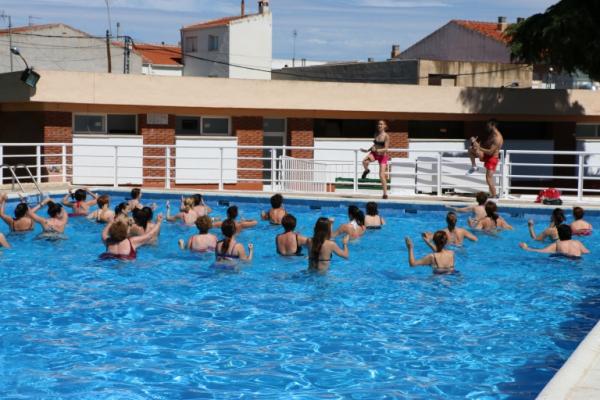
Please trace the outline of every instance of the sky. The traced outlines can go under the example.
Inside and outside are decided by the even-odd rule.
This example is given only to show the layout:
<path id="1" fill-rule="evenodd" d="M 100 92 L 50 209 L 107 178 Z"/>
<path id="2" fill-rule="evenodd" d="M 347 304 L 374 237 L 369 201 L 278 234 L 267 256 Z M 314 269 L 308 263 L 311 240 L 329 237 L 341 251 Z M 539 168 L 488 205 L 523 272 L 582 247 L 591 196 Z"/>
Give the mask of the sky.
<path id="1" fill-rule="evenodd" d="M 273 15 L 273 57 L 292 59 L 294 45 L 293 32 L 297 31 L 295 58 L 300 59 L 332 61 L 339 60 L 365 60 L 370 57 L 376 60 L 388 59 L 393 44 L 399 44 L 403 50 L 453 19 L 465 19 L 495 22 L 498 16 L 506 16 L 509 22 L 515 21 L 517 17 L 526 17 L 543 11 L 558 0 L 271 0 L 270 4 Z M 226 16 L 237 15 L 240 11 L 240 0 L 108 0 L 114 35 L 116 22 L 120 22 L 121 33 L 131 36 L 136 42 L 167 43 L 178 44 L 180 26 Z M 103 35 L 108 26 L 106 0 L 1 0 L 0 13 L 11 15 L 13 26 L 27 25 L 30 21 L 35 24 L 61 22 L 94 35 Z M 257 1 L 246 0 L 246 12 L 257 12 Z M 0 19 L 0 27 L 5 28 L 8 21 Z"/>

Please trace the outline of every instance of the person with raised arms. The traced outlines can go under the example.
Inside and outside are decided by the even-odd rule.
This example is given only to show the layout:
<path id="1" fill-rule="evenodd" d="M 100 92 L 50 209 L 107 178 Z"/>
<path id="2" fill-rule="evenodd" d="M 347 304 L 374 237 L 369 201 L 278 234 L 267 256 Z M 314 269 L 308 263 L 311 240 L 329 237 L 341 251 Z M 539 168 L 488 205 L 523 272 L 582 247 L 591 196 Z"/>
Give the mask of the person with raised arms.
<path id="1" fill-rule="evenodd" d="M 74 193 L 70 188 L 69 191 L 63 198 L 61 202 L 63 205 L 72 209 L 72 213 L 68 214 L 72 217 L 87 216 L 89 213 L 89 208 L 97 203 L 98 196 L 87 189 L 77 189 Z M 88 194 L 94 198 L 91 200 L 87 200 L 87 196 Z M 75 201 L 69 201 L 69 197 L 70 198 Z"/>
<path id="2" fill-rule="evenodd" d="M 448 245 L 462 246 L 465 238 L 469 240 L 474 242 L 479 241 L 477 237 L 467 230 L 456 226 L 457 224 L 457 215 L 453 212 L 449 212 L 446 217 L 447 227 L 442 230 L 447 234 L 448 238 Z M 431 243 L 434 235 L 429 232 L 424 232 L 422 235 L 426 242 Z"/>
<path id="3" fill-rule="evenodd" d="M 488 200 L 488 194 L 483 192 L 478 192 L 476 195 L 476 199 L 477 205 L 473 205 L 464 207 L 460 207 L 446 206 L 451 210 L 457 213 L 472 213 L 472 219 L 477 220 L 477 221 L 486 217 L 485 206 Z"/>
<path id="4" fill-rule="evenodd" d="M 564 256 L 575 259 L 579 258 L 584 254 L 589 254 L 590 252 L 580 241 L 572 239 L 571 227 L 565 224 L 558 225 L 557 231 L 559 239 L 542 249 L 530 248 L 527 244 L 523 242 L 519 244 L 522 249 L 531 252 L 544 253 Z"/>
<path id="5" fill-rule="evenodd" d="M 238 233 L 245 229 L 253 227 L 257 225 L 259 221 L 253 220 L 249 220 L 243 219 L 239 221 L 236 220 L 239 214 L 239 211 L 237 206 L 234 205 L 229 207 L 226 212 L 227 216 L 226 220 L 220 221 L 213 221 L 213 228 L 220 228 L 225 221 L 230 220 L 234 222 Z"/>
<path id="6" fill-rule="evenodd" d="M 307 246 L 309 250 L 309 262 L 308 271 L 323 273 L 327 272 L 330 266 L 333 254 L 346 259 L 349 257 L 348 243 L 350 238 L 349 235 L 345 235 L 342 241 L 343 248 L 340 248 L 332 238 L 331 220 L 322 216 L 317 221 L 314 228 L 313 237 L 308 240 Z"/>
<path id="7" fill-rule="evenodd" d="M 362 236 L 366 232 L 365 219 L 364 213 L 355 205 L 350 205 L 348 208 L 348 214 L 349 222 L 341 225 L 331 236 L 333 238 L 344 234 L 349 235 L 351 239 L 356 239 Z"/>
<path id="8" fill-rule="evenodd" d="M 8 196 L 5 194 L 0 194 L 0 217 L 8 226 L 11 232 L 23 232 L 32 231 L 34 227 L 34 223 L 33 219 L 28 216 L 28 212 L 29 208 L 27 203 L 23 202 L 19 203 L 15 208 L 14 213 L 14 218 L 5 214 L 5 205 L 7 201 Z"/>
<path id="9" fill-rule="evenodd" d="M 553 209 L 550 219 L 550 223 L 548 227 L 538 235 L 536 235 L 534 227 L 534 221 L 530 219 L 528 222 L 528 227 L 531 238 L 537 241 L 543 241 L 547 239 L 554 241 L 558 240 L 558 236 L 557 227 L 564 223 L 566 220 L 563 210 L 559 208 Z"/>
<path id="10" fill-rule="evenodd" d="M 190 197 L 192 198 L 194 202 L 194 206 L 193 210 L 197 215 L 199 217 L 207 215 L 211 213 L 212 209 L 205 203 L 203 198 L 201 194 L 195 194 Z"/>
<path id="11" fill-rule="evenodd" d="M 106 195 L 100 195 L 96 200 L 97 205 L 98 209 L 88 215 L 88 220 L 92 220 L 98 223 L 108 223 L 109 221 L 113 220 L 115 216 L 114 212 L 110 208 L 110 196 Z"/>
<path id="12" fill-rule="evenodd" d="M 469 219 L 469 224 L 471 228 L 482 231 L 487 232 L 496 232 L 503 229 L 506 230 L 511 230 L 514 228 L 505 221 L 502 217 L 497 214 L 497 206 L 495 202 L 490 201 L 485 204 L 486 217 L 478 221 L 472 220 L 474 219 Z"/>
<path id="13" fill-rule="evenodd" d="M 238 232 L 234 221 L 230 219 L 225 219 L 221 225 L 221 231 L 225 239 L 218 241 L 215 247 L 215 254 L 216 264 L 223 264 L 230 265 L 238 260 L 245 261 L 251 261 L 253 256 L 253 244 L 248 244 L 248 255 L 245 251 L 244 245 L 236 241 L 235 237 Z"/>
<path id="14" fill-rule="evenodd" d="M 212 228 L 212 220 L 208 215 L 198 217 L 195 224 L 199 232 L 199 233 L 190 237 L 186 244 L 183 239 L 179 239 L 178 244 L 181 250 L 185 250 L 186 249 L 193 252 L 204 253 L 216 250 L 215 249 L 218 241 L 217 237 L 208 231 Z"/>
<path id="15" fill-rule="evenodd" d="M 433 274 L 451 274 L 455 272 L 455 265 L 454 252 L 445 248 L 448 242 L 448 235 L 443 231 L 438 231 L 433 234 L 432 240 L 433 244 L 426 240 L 425 242 L 434 252 L 429 254 L 424 257 L 419 259 L 415 259 L 414 252 L 414 246 L 410 237 L 406 237 L 405 239 L 408 255 L 408 260 L 410 267 L 423 266 L 431 266 Z"/>
<path id="16" fill-rule="evenodd" d="M 127 224 L 120 220 L 112 221 L 105 226 L 102 233 L 102 240 L 106 247 L 106 251 L 100 255 L 100 259 L 105 260 L 135 260 L 137 257 L 137 248 L 145 244 L 153 239 L 156 233 L 160 228 L 163 219 L 162 214 L 159 214 L 156 225 L 147 232 L 139 236 L 128 237 L 128 228 Z"/>
<path id="17" fill-rule="evenodd" d="M 193 198 L 184 198 L 183 201 L 183 205 L 179 212 L 174 216 L 170 216 L 170 201 L 166 201 L 166 206 L 167 214 L 166 219 L 170 222 L 182 221 L 184 225 L 189 226 L 193 226 L 198 217 L 198 216 L 194 210 L 194 205 L 195 203 Z"/>
<path id="18" fill-rule="evenodd" d="M 261 214 L 261 220 L 268 220 L 271 224 L 276 225 L 281 225 L 282 219 L 287 213 L 285 209 L 282 205 L 283 203 L 283 196 L 280 194 L 275 194 L 270 198 L 271 208 L 268 212 L 263 211 Z"/>
<path id="19" fill-rule="evenodd" d="M 60 204 L 54 202 L 49 198 L 45 198 L 41 203 L 31 209 L 28 210 L 28 216 L 41 226 L 43 231 L 40 238 L 55 239 L 62 238 L 61 234 L 63 234 L 68 222 L 68 215 Z M 47 213 L 50 218 L 46 219 L 41 217 L 36 214 L 37 210 L 47 205 Z"/>

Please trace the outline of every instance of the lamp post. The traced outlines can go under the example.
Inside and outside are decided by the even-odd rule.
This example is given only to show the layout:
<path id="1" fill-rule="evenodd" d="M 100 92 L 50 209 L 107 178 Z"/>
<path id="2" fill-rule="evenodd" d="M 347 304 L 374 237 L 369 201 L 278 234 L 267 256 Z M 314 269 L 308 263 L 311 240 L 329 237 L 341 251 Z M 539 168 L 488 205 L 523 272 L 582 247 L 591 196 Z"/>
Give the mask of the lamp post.
<path id="1" fill-rule="evenodd" d="M 18 48 L 16 47 L 11 47 L 10 50 L 11 54 L 19 56 L 24 63 L 26 68 L 21 75 L 21 79 L 24 83 L 34 89 L 41 76 L 30 67 Z"/>

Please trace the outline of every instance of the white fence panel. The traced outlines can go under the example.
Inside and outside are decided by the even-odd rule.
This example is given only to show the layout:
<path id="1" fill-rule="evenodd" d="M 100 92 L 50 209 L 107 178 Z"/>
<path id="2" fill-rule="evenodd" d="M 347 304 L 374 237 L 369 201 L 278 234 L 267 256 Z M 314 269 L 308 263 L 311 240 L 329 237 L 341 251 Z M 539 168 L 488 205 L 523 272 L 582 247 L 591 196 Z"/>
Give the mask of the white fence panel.
<path id="1" fill-rule="evenodd" d="M 210 184 L 219 183 L 220 179 L 221 155 L 219 147 L 224 147 L 223 152 L 223 183 L 237 183 L 237 137 L 212 139 L 202 138 L 176 138 L 176 146 L 185 146 L 176 148 L 176 158 L 175 165 L 176 169 L 175 178 L 177 184 Z"/>

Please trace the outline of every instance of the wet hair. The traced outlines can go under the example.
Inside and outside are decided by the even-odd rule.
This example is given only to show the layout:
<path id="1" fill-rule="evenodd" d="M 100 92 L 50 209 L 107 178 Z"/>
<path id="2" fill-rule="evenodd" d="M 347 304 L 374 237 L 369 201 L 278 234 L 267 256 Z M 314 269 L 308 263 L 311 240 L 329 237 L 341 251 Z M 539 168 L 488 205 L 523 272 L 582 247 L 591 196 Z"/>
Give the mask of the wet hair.
<path id="1" fill-rule="evenodd" d="M 446 218 L 447 226 L 449 231 L 452 232 L 455 230 L 457 222 L 457 217 L 456 213 L 452 212 L 448 212 Z"/>
<path id="2" fill-rule="evenodd" d="M 105 205 L 109 205 L 110 201 L 110 196 L 106 195 L 102 195 L 97 198 L 97 204 L 99 208 L 103 208 Z"/>
<path id="3" fill-rule="evenodd" d="M 497 213 L 497 206 L 495 202 L 491 201 L 485 204 L 485 209 L 487 217 L 490 217 L 497 226 L 497 221 L 499 217 Z"/>
<path id="4" fill-rule="evenodd" d="M 185 197 L 183 206 L 184 211 L 190 211 L 194 208 L 195 204 L 195 200 L 193 198 L 189 197 L 190 198 L 186 198 Z"/>
<path id="5" fill-rule="evenodd" d="M 87 197 L 87 194 L 85 190 L 81 189 L 77 189 L 71 196 L 74 200 L 79 201 L 85 201 Z"/>
<path id="6" fill-rule="evenodd" d="M 366 214 L 370 216 L 377 216 L 378 214 L 378 206 L 376 202 L 368 202 L 366 205 Z"/>
<path id="7" fill-rule="evenodd" d="M 24 217 L 29 209 L 28 205 L 25 203 L 20 203 L 15 207 L 14 214 L 15 218 L 13 219 L 16 221 Z"/>
<path id="8" fill-rule="evenodd" d="M 579 220 L 583 218 L 584 216 L 584 209 L 580 207 L 574 207 L 573 210 L 573 215 L 575 220 Z"/>
<path id="9" fill-rule="evenodd" d="M 227 215 L 228 219 L 233 220 L 235 220 L 238 216 L 238 207 L 234 205 L 235 206 L 230 206 L 227 210 Z"/>
<path id="10" fill-rule="evenodd" d="M 551 216 L 551 220 L 555 227 L 557 227 L 566 221 L 566 218 L 562 209 L 561 208 L 558 208 L 554 209 Z"/>
<path id="11" fill-rule="evenodd" d="M 62 211 L 62 207 L 60 204 L 52 202 L 49 202 L 47 212 L 50 217 L 53 218 L 57 217 L 61 212 Z"/>
<path id="12" fill-rule="evenodd" d="M 149 221 L 150 221 L 152 217 L 151 213 L 149 216 L 147 208 L 151 211 L 151 209 L 145 207 L 141 209 L 137 208 L 132 211 L 132 216 L 135 224 L 143 228 L 145 232 L 147 226 Z"/>
<path id="13" fill-rule="evenodd" d="M 212 222 L 211 218 L 206 215 L 202 216 L 201 216 L 196 219 L 195 224 L 197 228 L 201 234 L 205 234 L 209 232 L 209 231 L 212 227 Z"/>
<path id="14" fill-rule="evenodd" d="M 322 217 L 316 221 L 314 228 L 313 237 L 311 243 L 310 258 L 309 256 L 310 263 L 310 267 L 316 269 L 318 265 L 320 251 L 324 242 L 330 238 L 331 234 L 331 222 L 328 218 Z"/>
<path id="15" fill-rule="evenodd" d="M 194 202 L 194 206 L 198 206 L 202 204 L 202 195 L 200 194 L 195 194 L 190 197 L 192 198 Z"/>
<path id="16" fill-rule="evenodd" d="M 231 219 L 227 219 L 222 222 L 221 228 L 221 232 L 225 237 L 222 242 L 221 253 L 226 254 L 229 249 L 230 244 L 233 237 L 236 232 L 236 226 L 235 222 Z"/>
<path id="17" fill-rule="evenodd" d="M 437 252 L 441 252 L 444 248 L 446 245 L 448 241 L 448 235 L 443 231 L 438 231 L 434 233 L 433 237 L 433 241 L 435 245 Z"/>
<path id="18" fill-rule="evenodd" d="M 354 205 L 350 205 L 348 208 L 348 215 L 355 221 L 356 221 L 359 226 L 364 226 L 364 214 L 358 207 Z"/>
<path id="19" fill-rule="evenodd" d="M 135 188 L 131 190 L 130 195 L 131 199 L 138 199 L 141 195 L 141 189 L 139 188 Z"/>
<path id="20" fill-rule="evenodd" d="M 277 209 L 281 207 L 283 202 L 283 196 L 280 194 L 274 194 L 270 199 L 270 201 L 272 208 Z"/>
<path id="21" fill-rule="evenodd" d="M 287 214 L 282 218 L 281 223 L 285 231 L 286 232 L 290 232 L 294 230 L 296 226 L 297 222 L 296 218 L 292 215 L 291 214 Z"/>
<path id="22" fill-rule="evenodd" d="M 109 240 L 114 243 L 119 243 L 126 239 L 128 235 L 128 226 L 124 222 L 120 221 L 115 221 L 110 227 L 108 232 L 109 236 Z"/>
<path id="23" fill-rule="evenodd" d="M 476 195 L 476 200 L 479 205 L 485 205 L 488 199 L 488 194 L 483 192 L 478 192 Z"/>
<path id="24" fill-rule="evenodd" d="M 560 224 L 557 228 L 559 239 L 560 241 L 571 240 L 572 236 L 572 232 L 571 227 L 565 224 Z"/>
<path id="25" fill-rule="evenodd" d="M 126 211 L 128 207 L 128 203 L 124 202 L 122 202 L 116 206 L 114 212 L 115 212 L 115 216 L 124 215 L 128 214 L 127 213 Z"/>

